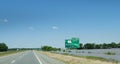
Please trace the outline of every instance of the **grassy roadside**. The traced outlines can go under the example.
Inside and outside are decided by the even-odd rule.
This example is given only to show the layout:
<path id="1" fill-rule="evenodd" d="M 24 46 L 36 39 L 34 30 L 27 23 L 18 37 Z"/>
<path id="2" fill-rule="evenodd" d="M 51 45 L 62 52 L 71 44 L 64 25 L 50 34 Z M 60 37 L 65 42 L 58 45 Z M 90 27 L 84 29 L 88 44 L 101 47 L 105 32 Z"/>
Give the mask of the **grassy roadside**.
<path id="1" fill-rule="evenodd" d="M 60 54 L 52 53 L 48 52 L 38 51 L 38 53 L 41 53 L 48 56 L 62 61 L 66 63 L 67 64 L 120 64 L 120 62 L 110 61 L 104 60 L 106 59 L 95 57 L 90 56 L 86 57 L 82 56 L 77 57 L 79 56 L 75 56 L 64 54 Z"/>
<path id="2" fill-rule="evenodd" d="M 100 57 L 90 56 L 79 56 L 67 54 L 62 54 L 65 55 L 72 56 L 82 58 L 91 59 L 96 60 L 105 61 L 109 62 L 118 63 L 118 61 L 112 59 L 110 60 Z M 57 54 L 56 52 L 55 54 Z"/>
<path id="3" fill-rule="evenodd" d="M 16 53 L 21 52 L 23 51 L 7 51 L 5 52 L 0 52 L 0 57 L 3 56 Z"/>

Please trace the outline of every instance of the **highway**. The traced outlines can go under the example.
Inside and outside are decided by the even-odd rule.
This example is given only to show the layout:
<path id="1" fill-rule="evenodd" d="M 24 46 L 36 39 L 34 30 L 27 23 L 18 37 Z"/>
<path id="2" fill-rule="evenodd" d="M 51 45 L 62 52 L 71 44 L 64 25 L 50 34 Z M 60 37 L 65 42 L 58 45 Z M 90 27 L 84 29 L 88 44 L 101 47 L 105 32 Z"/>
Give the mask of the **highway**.
<path id="1" fill-rule="evenodd" d="M 62 62 L 57 60 L 44 55 L 36 52 L 34 51 L 24 51 L 26 52 L 22 52 L 14 54 L 13 54 L 6 56 L 0 57 L 0 64 L 66 64 Z"/>

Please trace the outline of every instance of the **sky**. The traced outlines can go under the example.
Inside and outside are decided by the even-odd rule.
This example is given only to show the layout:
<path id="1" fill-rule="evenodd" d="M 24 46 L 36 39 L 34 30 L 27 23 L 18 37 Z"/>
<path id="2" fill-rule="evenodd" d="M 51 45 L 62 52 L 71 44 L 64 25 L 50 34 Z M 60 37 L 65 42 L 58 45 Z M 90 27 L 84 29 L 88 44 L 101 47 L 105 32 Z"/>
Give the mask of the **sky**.
<path id="1" fill-rule="evenodd" d="M 0 0 L 0 42 L 5 42 L 8 46 L 10 48 L 17 48 L 15 47 L 22 48 L 22 47 L 27 48 L 40 47 L 46 45 L 63 48 L 65 47 L 65 39 L 69 39 L 73 37 L 77 37 L 79 38 L 81 43 L 85 44 L 86 43 L 94 43 L 98 44 L 101 43 L 120 42 L 120 0 Z"/>

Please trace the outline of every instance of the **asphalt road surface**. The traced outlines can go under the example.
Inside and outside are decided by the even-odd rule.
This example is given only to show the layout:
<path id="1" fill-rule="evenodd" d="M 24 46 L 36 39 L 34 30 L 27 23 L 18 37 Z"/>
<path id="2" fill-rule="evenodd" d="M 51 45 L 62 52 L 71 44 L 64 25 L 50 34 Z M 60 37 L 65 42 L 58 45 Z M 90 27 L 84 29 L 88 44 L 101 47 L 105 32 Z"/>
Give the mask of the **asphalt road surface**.
<path id="1" fill-rule="evenodd" d="M 0 64 L 66 64 L 60 61 L 49 57 L 39 53 L 37 53 L 34 51 L 24 51 L 26 52 L 22 52 L 10 55 L 2 57 L 0 57 Z"/>

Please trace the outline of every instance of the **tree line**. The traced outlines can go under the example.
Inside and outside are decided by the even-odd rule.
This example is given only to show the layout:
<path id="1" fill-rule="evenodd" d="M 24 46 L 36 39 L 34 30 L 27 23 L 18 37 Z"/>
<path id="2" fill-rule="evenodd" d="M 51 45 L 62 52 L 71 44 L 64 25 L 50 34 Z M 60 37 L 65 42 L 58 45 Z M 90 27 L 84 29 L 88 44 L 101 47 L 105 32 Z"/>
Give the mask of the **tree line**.
<path id="1" fill-rule="evenodd" d="M 120 48 L 120 43 L 110 42 L 112 43 L 105 44 L 107 43 L 99 44 L 91 43 L 87 43 L 83 45 L 84 44 L 80 43 L 80 48 L 77 49 L 105 49 L 116 48 Z"/>
<path id="2" fill-rule="evenodd" d="M 8 46 L 4 43 L 0 43 L 0 52 L 7 51 L 8 50 Z"/>
<path id="3" fill-rule="evenodd" d="M 40 48 L 44 51 L 55 51 L 59 50 L 60 51 L 62 49 L 58 48 L 57 48 L 49 46 L 43 46 Z"/>
<path id="4" fill-rule="evenodd" d="M 120 43 L 110 42 L 112 43 L 105 43 L 101 44 L 89 43 L 83 44 L 81 42 L 79 46 L 81 47 L 77 49 L 105 49 L 116 48 L 120 48 Z M 43 46 L 42 45 L 41 50 L 46 51 L 60 51 L 61 49 L 62 48 L 57 48 L 49 46 Z"/>
<path id="5" fill-rule="evenodd" d="M 42 50 L 39 48 L 10 48 L 7 50 L 11 51 L 15 51 L 18 50 L 16 51 L 21 50 Z"/>

